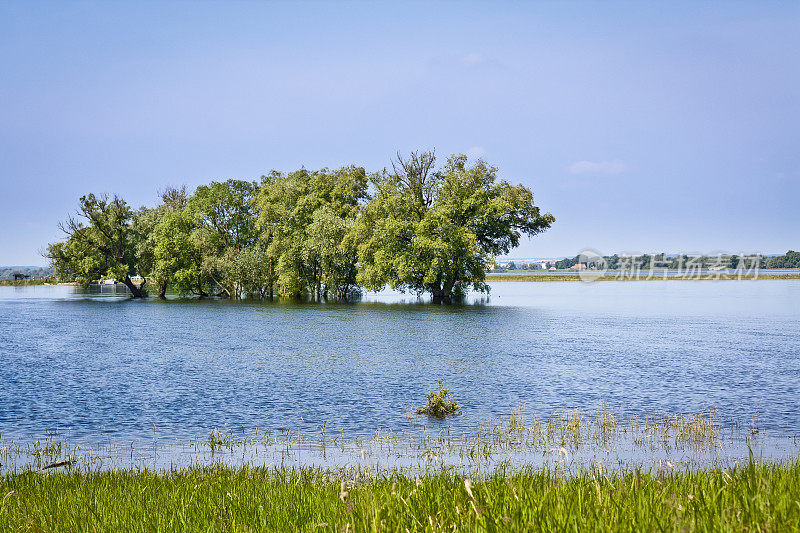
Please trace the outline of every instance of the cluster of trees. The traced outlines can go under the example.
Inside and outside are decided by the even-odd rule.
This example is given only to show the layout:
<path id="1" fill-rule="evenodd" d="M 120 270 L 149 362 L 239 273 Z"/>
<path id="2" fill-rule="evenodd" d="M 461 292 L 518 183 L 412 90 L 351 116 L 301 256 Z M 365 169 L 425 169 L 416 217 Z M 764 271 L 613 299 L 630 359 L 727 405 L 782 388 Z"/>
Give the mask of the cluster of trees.
<path id="1" fill-rule="evenodd" d="M 143 296 L 148 282 L 162 298 L 170 289 L 180 293 L 233 298 L 284 296 L 347 299 L 364 289 L 392 288 L 430 294 L 435 302 L 447 302 L 470 289 L 486 292 L 485 275 L 495 257 L 517 246 L 522 235 L 532 236 L 545 230 L 555 221 L 551 214 L 539 212 L 529 188 L 497 179 L 497 169 L 480 160 L 469 165 L 465 155 L 451 155 L 443 166 L 437 166 L 434 152 L 414 152 L 406 159 L 399 155 L 389 169 L 368 175 L 362 167 L 350 166 L 335 170 L 272 172 L 255 181 L 230 180 L 202 185 L 190 194 L 185 187 L 164 190 L 160 205 L 135 210 L 119 197 L 87 195 L 81 198 L 78 212 L 61 225 L 67 239 L 49 245 L 46 254 L 59 278 L 86 284 L 105 277 L 121 280 L 135 297 Z"/>
<path id="2" fill-rule="evenodd" d="M 800 268 L 800 252 L 790 250 L 784 255 L 767 258 L 766 264 L 766 268 Z"/>

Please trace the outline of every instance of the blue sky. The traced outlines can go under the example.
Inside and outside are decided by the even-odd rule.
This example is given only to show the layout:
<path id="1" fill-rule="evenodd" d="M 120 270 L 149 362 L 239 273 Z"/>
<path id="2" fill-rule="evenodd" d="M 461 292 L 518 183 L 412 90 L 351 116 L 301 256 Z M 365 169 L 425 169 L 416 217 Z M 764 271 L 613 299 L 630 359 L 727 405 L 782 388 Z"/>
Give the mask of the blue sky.
<path id="1" fill-rule="evenodd" d="M 556 215 L 556 224 L 546 233 L 524 243 L 513 256 L 566 256 L 590 246 L 603 252 L 782 252 L 800 245 L 800 3 L 561 2 L 411 3 L 228 3 L 14 2 L 0 2 L 0 264 L 45 264 L 37 251 L 60 236 L 56 226 L 87 192 L 118 193 L 134 206 L 155 204 L 158 190 L 169 184 L 194 186 L 213 180 L 256 177 L 272 169 L 287 170 L 359 163 L 372 170 L 384 167 L 395 152 L 434 147 L 440 156 L 461 151 L 498 165 L 502 177 L 531 187 L 540 206 Z"/>

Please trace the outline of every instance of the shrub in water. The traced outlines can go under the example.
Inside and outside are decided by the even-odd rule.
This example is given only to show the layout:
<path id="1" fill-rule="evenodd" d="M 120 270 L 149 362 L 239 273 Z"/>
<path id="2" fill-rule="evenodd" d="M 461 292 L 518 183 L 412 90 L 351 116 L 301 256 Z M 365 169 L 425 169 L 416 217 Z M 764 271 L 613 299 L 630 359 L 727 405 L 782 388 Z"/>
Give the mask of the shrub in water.
<path id="1" fill-rule="evenodd" d="M 442 379 L 438 380 L 438 392 L 431 391 L 426 393 L 427 405 L 416 410 L 417 414 L 425 414 L 430 416 L 442 418 L 446 416 L 458 414 L 461 412 L 461 408 L 451 394 L 451 390 L 442 388 Z"/>

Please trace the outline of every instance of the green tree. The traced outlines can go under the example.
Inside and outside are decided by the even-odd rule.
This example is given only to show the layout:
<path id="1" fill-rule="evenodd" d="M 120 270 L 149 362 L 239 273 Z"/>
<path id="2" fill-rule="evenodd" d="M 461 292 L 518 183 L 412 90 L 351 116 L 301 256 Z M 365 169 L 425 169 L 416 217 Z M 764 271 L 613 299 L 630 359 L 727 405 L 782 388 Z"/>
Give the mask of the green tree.
<path id="1" fill-rule="evenodd" d="M 130 279 L 136 273 L 155 284 L 162 299 L 169 287 L 183 294 L 213 295 L 234 298 L 272 296 L 277 286 L 285 295 L 348 299 L 365 287 L 376 289 L 388 286 L 432 295 L 435 302 L 446 302 L 469 289 L 489 290 L 483 280 L 495 257 L 517 246 L 522 235 L 533 235 L 547 229 L 554 220 L 551 214 L 541 214 L 529 189 L 497 179 L 497 171 L 480 160 L 469 167 L 465 156 L 452 156 L 442 168 L 436 168 L 433 152 L 414 153 L 407 161 L 399 157 L 391 169 L 372 176 L 372 196 L 367 195 L 369 180 L 363 167 L 349 166 L 334 170 L 300 170 L 286 174 L 272 172 L 259 182 L 231 180 L 199 186 L 190 197 L 185 188 L 167 188 L 158 206 L 133 211 L 119 198 L 83 196 L 78 216 L 62 225 L 69 238 L 49 246 L 47 254 L 61 279 L 74 279 L 85 285 L 105 276 L 122 280 L 136 297 L 142 296 L 144 283 L 136 286 Z"/>
<path id="2" fill-rule="evenodd" d="M 326 205 L 314 211 L 312 223 L 308 226 L 306 245 L 307 257 L 313 257 L 321 267 L 324 284 L 324 296 L 331 292 L 337 299 L 345 300 L 352 296 L 357 290 L 357 248 L 345 239 L 355 221 L 355 217 L 343 217 L 336 213 L 331 207 Z"/>
<path id="3" fill-rule="evenodd" d="M 469 288 L 479 291 L 488 291 L 484 276 L 497 255 L 505 254 L 518 245 L 522 234 L 531 236 L 546 230 L 555 221 L 551 213 L 542 214 L 533 201 L 533 195 L 529 188 L 497 179 L 497 169 L 480 160 L 468 167 L 465 155 L 451 155 L 443 169 L 436 169 L 434 152 L 412 153 L 408 160 L 398 156 L 390 171 L 385 171 L 373 178 L 374 194 L 348 237 L 358 250 L 359 268 L 358 280 L 368 289 L 379 290 L 386 285 L 399 289 L 431 294 L 434 302 L 448 302 Z"/>
<path id="4" fill-rule="evenodd" d="M 84 286 L 102 278 L 112 278 L 123 281 L 135 299 L 143 296 L 144 280 L 138 285 L 133 283 L 130 276 L 136 274 L 139 261 L 137 253 L 137 235 L 132 226 L 131 221 L 133 214 L 131 209 L 125 201 L 116 196 L 109 198 L 104 195 L 97 197 L 93 193 L 80 198 L 80 205 L 76 217 L 70 216 L 66 222 L 59 225 L 68 237 L 65 241 L 49 244 L 46 255 L 60 278 L 73 280 Z"/>
<path id="5" fill-rule="evenodd" d="M 155 208 L 142 207 L 132 215 L 132 228 L 136 236 L 138 264 L 138 273 L 152 279 L 158 290 L 159 297 L 164 298 L 171 279 L 172 270 L 168 264 L 173 262 L 172 258 L 167 258 L 166 265 L 163 259 L 159 261 L 156 257 L 156 250 L 159 244 L 159 238 L 164 235 L 164 231 L 159 231 L 159 226 L 167 215 L 186 208 L 188 196 L 186 186 L 180 188 L 168 187 L 161 193 L 162 202 Z"/>
<path id="6" fill-rule="evenodd" d="M 800 252 L 789 250 L 785 255 L 769 258 L 766 262 L 766 268 L 800 268 Z"/>
<path id="7" fill-rule="evenodd" d="M 219 294 L 239 300 L 244 294 L 244 286 L 239 264 L 241 255 L 257 241 L 257 215 L 255 205 L 255 199 L 258 193 L 258 185 L 253 181 L 229 180 L 225 182 L 213 182 L 209 185 L 199 186 L 188 203 L 191 212 L 195 214 L 197 226 L 193 233 L 193 238 L 202 259 L 200 268 L 202 275 L 211 279 L 220 289 Z"/>
<path id="8" fill-rule="evenodd" d="M 203 259 L 199 242 L 197 214 L 187 205 L 182 208 L 167 211 L 153 230 L 154 252 L 154 277 L 158 280 L 166 280 L 174 290 L 182 294 L 193 294 L 203 297 L 208 295 L 205 290 L 211 279 L 204 275 L 202 268 Z"/>
<path id="9" fill-rule="evenodd" d="M 354 248 L 342 242 L 360 209 L 359 202 L 366 196 L 367 178 L 363 168 L 351 166 L 332 171 L 322 169 L 318 171 L 299 170 L 285 175 L 275 172 L 263 178 L 258 200 L 262 241 L 267 245 L 268 256 L 274 260 L 278 278 L 286 295 L 299 297 L 304 291 L 316 298 L 325 297 L 329 292 L 343 299 L 352 294 L 356 255 Z"/>

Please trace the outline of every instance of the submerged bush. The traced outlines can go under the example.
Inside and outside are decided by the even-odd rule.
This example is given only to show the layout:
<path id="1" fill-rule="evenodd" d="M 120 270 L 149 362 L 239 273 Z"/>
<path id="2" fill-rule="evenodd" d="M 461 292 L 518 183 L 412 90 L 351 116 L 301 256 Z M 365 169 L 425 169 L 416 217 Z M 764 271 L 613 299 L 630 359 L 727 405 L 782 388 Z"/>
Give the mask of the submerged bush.
<path id="1" fill-rule="evenodd" d="M 442 388 L 442 379 L 438 380 L 438 392 L 432 391 L 426 392 L 427 405 L 416 410 L 417 414 L 424 414 L 435 417 L 442 418 L 451 415 L 460 414 L 461 408 L 456 399 L 452 397 L 451 390 Z"/>

